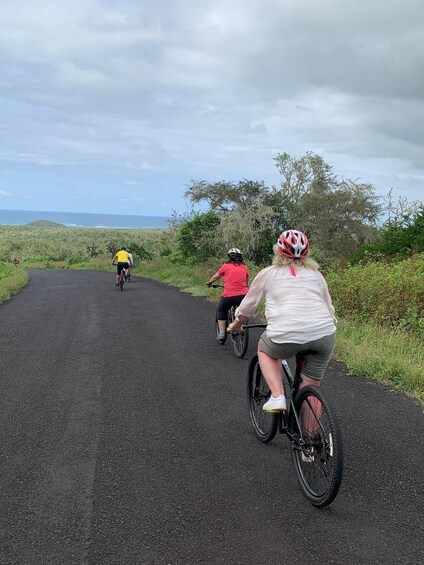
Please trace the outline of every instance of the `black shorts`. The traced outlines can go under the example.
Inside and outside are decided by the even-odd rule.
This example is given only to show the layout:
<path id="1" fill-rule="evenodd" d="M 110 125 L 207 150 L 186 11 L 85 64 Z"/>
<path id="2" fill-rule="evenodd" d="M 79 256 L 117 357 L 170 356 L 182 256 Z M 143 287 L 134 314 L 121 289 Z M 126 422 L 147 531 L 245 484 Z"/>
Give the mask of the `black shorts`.
<path id="1" fill-rule="evenodd" d="M 120 275 L 123 269 L 127 269 L 129 266 L 128 262 L 118 262 L 117 265 L 117 274 Z"/>
<path id="2" fill-rule="evenodd" d="M 232 306 L 238 307 L 245 296 L 246 295 L 238 295 L 240 296 L 222 297 L 221 298 L 217 308 L 217 320 L 227 320 L 228 312 Z"/>

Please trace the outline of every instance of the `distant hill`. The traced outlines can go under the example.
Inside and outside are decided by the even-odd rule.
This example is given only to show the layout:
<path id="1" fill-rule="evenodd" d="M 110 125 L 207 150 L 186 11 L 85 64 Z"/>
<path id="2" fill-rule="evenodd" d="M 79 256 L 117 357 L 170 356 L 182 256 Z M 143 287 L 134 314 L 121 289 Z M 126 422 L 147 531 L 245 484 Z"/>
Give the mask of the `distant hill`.
<path id="1" fill-rule="evenodd" d="M 67 227 L 63 224 L 54 222 L 46 220 L 37 220 L 27 223 L 26 225 L 30 226 L 49 227 Z"/>

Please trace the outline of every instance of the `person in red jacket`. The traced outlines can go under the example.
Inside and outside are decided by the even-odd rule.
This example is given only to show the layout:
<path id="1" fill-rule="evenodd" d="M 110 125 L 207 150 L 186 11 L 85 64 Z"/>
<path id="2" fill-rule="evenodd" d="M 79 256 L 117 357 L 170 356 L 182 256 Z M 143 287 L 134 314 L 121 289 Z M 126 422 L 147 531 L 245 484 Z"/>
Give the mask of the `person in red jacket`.
<path id="1" fill-rule="evenodd" d="M 217 338 L 218 342 L 222 344 L 225 343 L 226 322 L 229 309 L 233 306 L 238 307 L 248 291 L 248 284 L 249 272 L 248 268 L 244 263 L 242 254 L 240 250 L 236 248 L 231 248 L 228 252 L 228 261 L 222 265 L 210 279 L 206 285 L 210 286 L 219 279 L 223 278 L 224 284 L 224 288 L 217 310 L 217 316 L 219 331 Z"/>

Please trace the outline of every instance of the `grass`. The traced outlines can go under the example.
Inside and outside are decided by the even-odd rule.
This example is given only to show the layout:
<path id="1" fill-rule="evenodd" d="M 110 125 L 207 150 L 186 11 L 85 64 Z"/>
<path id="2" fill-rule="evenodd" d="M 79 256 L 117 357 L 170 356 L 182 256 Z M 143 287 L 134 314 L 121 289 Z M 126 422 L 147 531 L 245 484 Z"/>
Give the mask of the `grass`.
<path id="1" fill-rule="evenodd" d="M 206 286 L 206 282 L 208 279 L 208 270 L 206 266 L 202 264 L 192 265 L 177 264 L 159 259 L 149 262 L 145 262 L 140 266 L 135 266 L 132 273 L 144 275 L 177 287 L 184 291 L 194 295 L 199 296 L 210 294 Z M 213 270 L 211 267 L 211 274 Z"/>
<path id="2" fill-rule="evenodd" d="M 0 264 L 0 303 L 4 302 L 17 293 L 26 285 L 29 279 L 27 272 L 23 269 L 19 267 L 17 268 L 4 264 Z"/>
<path id="3" fill-rule="evenodd" d="M 378 380 L 392 386 L 410 396 L 417 398 L 424 406 L 424 348 L 421 339 L 401 330 L 391 330 L 367 323 L 361 323 L 344 320 L 339 320 L 337 327 L 337 341 L 335 354 L 336 358 L 343 361 L 348 366 L 348 374 L 355 376 L 362 376 Z"/>

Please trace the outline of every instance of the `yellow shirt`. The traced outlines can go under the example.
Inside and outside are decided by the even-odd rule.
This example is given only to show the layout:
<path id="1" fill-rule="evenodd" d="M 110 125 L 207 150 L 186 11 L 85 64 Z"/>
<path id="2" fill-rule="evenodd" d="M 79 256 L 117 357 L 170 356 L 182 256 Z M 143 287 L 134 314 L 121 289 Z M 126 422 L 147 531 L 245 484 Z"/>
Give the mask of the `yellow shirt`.
<path id="1" fill-rule="evenodd" d="M 127 263 L 129 255 L 127 251 L 121 250 L 116 253 L 116 256 L 119 263 Z"/>

